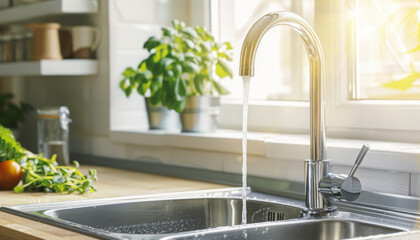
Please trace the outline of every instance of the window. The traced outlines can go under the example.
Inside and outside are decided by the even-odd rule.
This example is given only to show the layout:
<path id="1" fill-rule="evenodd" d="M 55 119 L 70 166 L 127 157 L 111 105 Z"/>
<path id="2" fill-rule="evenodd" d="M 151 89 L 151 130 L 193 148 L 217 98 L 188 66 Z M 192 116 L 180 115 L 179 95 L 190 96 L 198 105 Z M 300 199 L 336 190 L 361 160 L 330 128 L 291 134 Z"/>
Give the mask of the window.
<path id="1" fill-rule="evenodd" d="M 279 26 L 269 31 L 263 38 L 258 50 L 256 64 L 257 73 L 253 80 L 253 85 L 250 91 L 250 99 L 257 100 L 270 100 L 303 101 L 308 100 L 309 92 L 309 73 L 308 62 L 303 44 L 297 35 L 288 27 Z M 226 83 L 232 93 L 228 98 L 242 98 L 242 87 L 240 78 L 238 73 L 240 54 L 243 40 L 250 27 L 261 17 L 269 12 L 278 11 L 291 11 L 296 12 L 304 17 L 308 22 L 313 23 L 314 15 L 313 0 L 309 1 L 298 1 L 286 0 L 282 1 L 274 0 L 263 0 L 259 1 L 247 0 L 225 0 L 219 2 L 218 10 L 219 12 L 219 35 L 221 40 L 231 42 L 234 47 L 234 60 L 232 66 L 234 73 L 234 80 Z"/>
<path id="2" fill-rule="evenodd" d="M 246 25 L 247 30 L 255 20 L 248 23 L 248 18 L 255 17 L 251 13 L 287 10 L 295 12 L 307 19 L 314 27 L 321 41 L 326 59 L 327 130 L 330 137 L 351 138 L 362 138 L 398 141 L 419 141 L 420 125 L 416 119 L 420 119 L 420 108 L 418 82 L 413 80 L 413 86 L 407 90 L 391 89 L 388 85 L 405 78 L 412 72 L 411 65 L 416 68 L 419 54 L 404 54 L 406 49 L 414 49 L 418 40 L 418 20 L 414 18 L 414 24 L 404 23 L 406 28 L 397 28 L 399 32 L 392 32 L 389 28 L 402 21 L 401 16 L 388 20 L 389 16 L 382 16 L 390 22 L 385 25 L 387 33 L 385 39 L 381 39 L 381 28 L 384 29 L 384 20 L 379 17 L 374 17 L 372 12 L 383 12 L 383 7 L 397 12 L 418 10 L 420 4 L 414 0 L 397 1 L 355 0 L 340 1 L 328 0 L 314 1 L 257 1 L 262 5 L 251 5 L 258 3 L 243 1 L 235 6 L 235 1 L 220 1 L 220 19 L 225 27 L 224 16 L 232 18 L 232 13 L 240 12 L 242 15 L 240 23 Z M 282 36 L 291 37 L 289 32 L 280 32 L 283 43 L 275 40 L 271 42 L 268 33 L 262 40 L 256 62 L 256 75 L 266 72 L 270 76 L 261 76 L 269 82 L 263 83 L 256 79 L 251 80 L 251 99 L 249 129 L 259 131 L 274 131 L 300 133 L 308 133 L 309 121 L 308 104 L 293 100 L 304 100 L 307 93 L 307 78 L 306 52 L 292 47 L 290 52 L 274 48 L 274 52 L 284 56 L 273 65 L 271 55 L 261 57 L 264 53 L 263 45 L 283 45 L 289 47 Z M 225 100 L 227 113 L 221 117 L 224 127 L 241 129 L 239 101 Z M 279 68 L 281 76 L 269 77 Z M 288 89 L 297 89 L 300 93 L 295 95 Z M 237 9 L 226 14 L 223 9 Z M 396 36 L 402 38 L 403 43 L 397 42 Z M 380 49 L 378 41 L 382 41 L 384 47 Z M 301 57 L 293 59 L 295 51 Z M 283 101 L 254 101 L 273 99 Z M 278 97 L 272 98 L 271 90 Z M 257 95 L 265 90 L 266 95 Z M 290 42 L 302 42 L 294 39 Z M 417 12 L 410 17 L 417 17 Z M 221 37 L 224 29 L 220 29 Z M 397 48 L 404 44 L 405 48 Z M 401 63 L 400 59 L 408 59 Z M 242 89 L 238 85 L 234 89 Z M 223 4 L 232 6 L 221 7 Z M 242 40 L 246 33 L 242 33 Z"/>
<path id="3" fill-rule="evenodd" d="M 327 71 L 327 124 L 330 136 L 364 139 L 374 139 L 407 142 L 418 142 L 420 126 L 417 122 L 420 112 L 420 102 L 416 100 L 403 100 L 395 94 L 390 94 L 382 84 L 390 82 L 393 77 L 397 77 L 398 73 L 388 74 L 386 78 L 383 73 L 391 70 L 391 64 L 394 68 L 397 63 L 389 61 L 389 49 L 384 49 L 383 53 L 388 52 L 388 57 L 380 55 L 378 50 L 368 47 L 369 42 L 364 35 L 368 30 L 363 30 L 368 23 L 360 15 L 370 15 L 361 13 L 373 11 L 369 6 L 374 1 L 370 0 L 342 1 L 336 2 L 335 1 L 320 1 L 320 5 L 328 3 L 329 14 L 323 17 L 326 21 L 334 23 L 328 31 L 319 31 L 324 41 L 323 45 L 327 44 L 330 48 L 324 48 L 328 60 Z M 402 6 L 405 1 L 379 1 L 389 7 Z M 376 29 L 378 25 L 373 24 L 367 29 Z M 367 74 L 366 69 L 370 69 L 372 74 Z M 386 41 L 393 42 L 392 37 Z M 400 91 L 398 95 L 402 96 L 404 93 Z M 404 54 L 398 54 L 399 58 Z"/>
<path id="4" fill-rule="evenodd" d="M 309 127 L 308 107 L 309 91 L 309 72 L 308 61 L 302 41 L 296 33 L 288 27 L 279 26 L 266 33 L 259 46 L 256 62 L 256 75 L 251 79 L 250 96 L 250 115 L 248 121 L 249 130 L 254 131 L 308 132 Z M 220 121 L 222 127 L 240 129 L 241 127 L 242 80 L 238 73 L 240 55 L 243 39 L 254 22 L 267 13 L 277 11 L 292 11 L 302 16 L 309 22 L 313 24 L 314 20 L 314 0 L 301 0 L 297 1 L 287 0 L 282 1 L 272 0 L 255 1 L 251 0 L 225 0 L 218 2 L 218 6 L 213 6 L 218 13 L 218 34 L 222 41 L 230 41 L 234 47 L 235 52 L 232 67 L 234 74 L 234 79 L 226 83 L 232 94 L 225 98 Z"/>
<path id="5" fill-rule="evenodd" d="M 420 81 L 409 79 L 410 87 L 404 90 L 388 87 L 406 78 L 416 69 L 420 70 L 420 51 L 409 54 L 403 54 L 417 47 L 419 30 L 418 10 L 420 6 L 417 0 L 346 0 L 342 1 L 330 0 L 217 0 L 206 1 L 184 0 L 169 1 L 165 0 L 138 0 L 138 7 L 146 14 L 138 14 L 134 6 L 123 7 L 124 1 L 113 0 L 110 7 L 111 71 L 111 129 L 145 129 L 147 125 L 145 110 L 138 95 L 127 99 L 118 87 L 121 73 L 125 67 L 137 64 L 144 54 L 140 44 L 153 34 L 159 34 L 161 25 L 168 25 L 172 18 L 177 18 L 193 25 L 198 24 L 208 26 L 221 41 L 231 41 L 235 50 L 235 57 L 232 66 L 235 79 L 225 81 L 232 94 L 222 99 L 222 106 L 219 124 L 221 128 L 232 129 L 242 129 L 242 81 L 238 75 L 238 62 L 243 39 L 253 23 L 266 13 L 276 11 L 291 11 L 300 15 L 312 25 L 321 41 L 326 61 L 327 129 L 329 137 L 350 138 L 362 138 L 408 142 L 420 142 L 420 87 Z M 301 39 L 287 27 L 276 27 L 268 32 L 263 38 L 258 51 L 256 63 L 256 76 L 251 80 L 248 130 L 255 131 L 298 133 L 309 133 L 309 107 L 308 98 L 309 80 L 307 56 Z M 393 14 L 407 12 L 403 17 Z M 411 16 L 407 22 L 405 16 Z"/>
<path id="6" fill-rule="evenodd" d="M 358 49 L 358 65 L 359 77 L 357 81 L 354 96 L 357 99 L 420 99 L 420 88 L 419 75 L 420 45 L 419 25 L 420 21 L 420 3 L 416 0 L 360 0 L 355 7 L 355 17 L 357 33 L 356 38 Z"/>

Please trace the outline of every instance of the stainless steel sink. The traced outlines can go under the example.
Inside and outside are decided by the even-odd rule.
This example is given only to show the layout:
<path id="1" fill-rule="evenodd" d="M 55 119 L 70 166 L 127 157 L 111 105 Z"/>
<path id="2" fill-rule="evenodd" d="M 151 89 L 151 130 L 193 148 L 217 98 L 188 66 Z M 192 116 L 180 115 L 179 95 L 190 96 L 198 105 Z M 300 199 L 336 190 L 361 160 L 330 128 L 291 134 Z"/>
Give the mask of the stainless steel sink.
<path id="1" fill-rule="evenodd" d="M 411 230 L 415 224 L 409 221 L 402 224 L 396 224 L 403 219 L 400 215 L 398 220 L 388 212 L 384 218 L 384 211 L 377 213 L 371 213 L 365 209 L 359 209 L 357 213 L 339 211 L 338 215 L 314 219 L 306 217 L 302 218 L 300 213 L 304 202 L 253 192 L 249 193 L 247 203 L 247 225 L 240 225 L 242 209 L 241 188 L 189 192 L 137 197 L 112 198 L 67 202 L 27 205 L 0 208 L 0 210 L 47 223 L 104 239 L 219 239 L 223 238 L 232 239 L 263 239 L 326 239 L 331 240 L 392 233 Z M 368 212 L 367 214 L 360 214 L 360 212 Z"/>

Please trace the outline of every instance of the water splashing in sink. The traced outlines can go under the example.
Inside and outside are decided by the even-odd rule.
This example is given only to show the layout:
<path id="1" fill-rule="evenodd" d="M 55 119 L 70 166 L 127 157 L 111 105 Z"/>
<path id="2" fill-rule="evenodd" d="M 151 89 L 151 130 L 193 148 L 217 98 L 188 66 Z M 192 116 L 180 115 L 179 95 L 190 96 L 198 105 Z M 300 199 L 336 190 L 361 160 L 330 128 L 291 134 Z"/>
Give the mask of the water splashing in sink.
<path id="1" fill-rule="evenodd" d="M 246 224 L 247 222 L 246 204 L 247 192 L 247 131 L 248 109 L 248 101 L 249 91 L 250 81 L 251 77 L 247 76 L 244 76 L 243 79 L 243 130 L 242 135 L 243 133 L 242 140 L 242 157 L 243 161 L 242 172 L 242 200 L 243 204 L 242 213 L 242 224 Z"/>

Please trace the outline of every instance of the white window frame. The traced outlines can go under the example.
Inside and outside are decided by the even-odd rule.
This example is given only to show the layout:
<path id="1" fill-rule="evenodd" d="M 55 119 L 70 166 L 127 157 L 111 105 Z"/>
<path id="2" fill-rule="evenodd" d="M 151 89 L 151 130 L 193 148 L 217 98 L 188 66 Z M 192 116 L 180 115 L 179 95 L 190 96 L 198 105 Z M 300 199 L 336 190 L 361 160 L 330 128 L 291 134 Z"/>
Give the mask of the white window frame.
<path id="1" fill-rule="evenodd" d="M 355 23 L 348 20 L 349 8 L 354 6 L 355 0 L 342 1 L 328 0 L 315 1 L 316 12 L 322 12 L 322 14 L 315 14 L 315 29 L 324 48 L 326 63 L 326 123 L 328 136 L 339 138 L 350 138 L 379 140 L 403 142 L 420 142 L 420 101 L 412 100 L 350 100 L 354 81 L 357 76 L 357 67 L 354 60 L 357 56 L 356 50 L 357 46 L 355 41 L 347 41 L 355 37 Z M 250 101 L 248 129 L 252 131 L 263 131 L 293 133 L 307 133 L 309 129 L 309 103 L 280 101 L 276 102 L 266 101 Z M 220 125 L 224 128 L 240 129 L 242 122 L 241 114 L 242 110 L 241 100 L 225 100 L 222 107 Z M 338 35 L 331 23 L 337 24 L 336 29 L 347 29 Z M 337 53 L 346 53 L 341 56 L 337 58 Z M 355 51 L 348 52 L 349 47 Z M 258 74 L 258 68 L 255 73 Z"/>
<path id="2" fill-rule="evenodd" d="M 329 44 L 326 53 L 330 64 L 326 66 L 337 71 L 330 71 L 331 75 L 327 76 L 327 127 L 332 136 L 345 138 L 371 139 L 402 142 L 420 142 L 420 125 L 416 120 L 420 119 L 420 101 L 412 100 L 349 100 L 355 97 L 355 80 L 357 77 L 357 65 L 354 63 L 357 58 L 357 43 L 354 39 L 356 34 L 355 27 L 355 22 L 350 20 L 351 8 L 355 8 L 358 0 L 340 1 L 323 0 L 316 2 L 331 7 L 328 11 L 330 16 L 325 21 L 341 24 L 336 27 L 347 31 L 339 35 L 332 33 L 333 29 L 330 28 L 330 42 L 340 44 Z M 347 55 L 340 57 L 341 61 L 334 61 L 338 53 L 345 53 L 349 47 L 354 50 Z M 336 79 L 340 79 L 340 81 L 333 81 Z M 352 38 L 353 41 L 347 41 Z M 333 92 L 336 94 L 328 94 Z"/>

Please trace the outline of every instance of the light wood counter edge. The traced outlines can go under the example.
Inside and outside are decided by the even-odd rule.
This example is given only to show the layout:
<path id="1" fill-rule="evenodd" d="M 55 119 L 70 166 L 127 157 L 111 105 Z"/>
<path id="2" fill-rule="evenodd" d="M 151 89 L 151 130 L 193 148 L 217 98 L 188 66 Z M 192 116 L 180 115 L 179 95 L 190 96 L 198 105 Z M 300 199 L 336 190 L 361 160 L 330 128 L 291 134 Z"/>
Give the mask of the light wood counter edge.
<path id="1" fill-rule="evenodd" d="M 47 224 L 35 221 L 4 212 L 0 212 L 0 239 L 19 240 L 60 240 L 58 239 L 74 240 L 78 239 L 82 240 L 86 240 L 97 239 L 92 237 L 68 230 L 60 228 Z"/>

